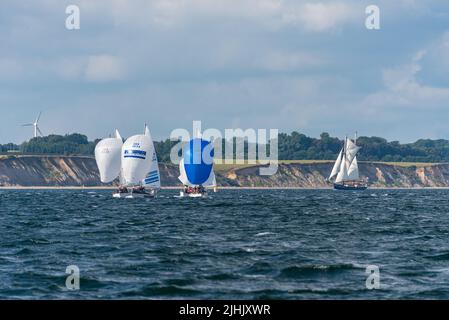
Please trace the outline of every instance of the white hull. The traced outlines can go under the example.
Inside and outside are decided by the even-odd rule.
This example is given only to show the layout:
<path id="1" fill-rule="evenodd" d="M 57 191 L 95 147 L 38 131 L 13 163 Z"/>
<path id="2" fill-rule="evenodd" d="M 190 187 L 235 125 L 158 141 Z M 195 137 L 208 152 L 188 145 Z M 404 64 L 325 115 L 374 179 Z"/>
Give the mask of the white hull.
<path id="1" fill-rule="evenodd" d="M 183 197 L 196 198 L 203 198 L 207 197 L 207 193 L 186 193 L 182 191 L 180 191 L 180 193 L 179 197 Z"/>
<path id="2" fill-rule="evenodd" d="M 151 190 L 144 193 L 138 192 L 128 192 L 124 193 L 120 192 L 117 191 L 112 194 L 113 198 L 123 198 L 127 199 L 142 198 L 153 198 L 156 196 L 156 192 L 155 190 Z"/>

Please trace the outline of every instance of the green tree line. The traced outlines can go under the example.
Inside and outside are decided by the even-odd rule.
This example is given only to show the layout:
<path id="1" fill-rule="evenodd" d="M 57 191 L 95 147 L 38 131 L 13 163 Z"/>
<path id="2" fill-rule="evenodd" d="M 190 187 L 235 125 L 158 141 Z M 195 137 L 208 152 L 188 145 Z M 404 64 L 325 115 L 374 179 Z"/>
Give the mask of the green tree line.
<path id="1" fill-rule="evenodd" d="M 359 160 L 397 162 L 449 162 L 449 140 L 441 139 L 437 140 L 421 139 L 415 142 L 402 144 L 397 141 L 391 141 L 378 137 L 362 137 L 358 137 L 357 144 L 362 148 L 358 156 Z M 313 138 L 295 131 L 289 134 L 281 133 L 278 138 L 279 160 L 332 160 L 336 158 L 342 146 L 343 141 L 326 133 L 322 133 L 319 138 Z M 0 146 L 0 153 L 17 152 L 27 154 L 49 154 L 72 155 L 93 155 L 95 147 L 99 140 L 89 141 L 86 135 L 76 133 L 65 135 L 52 135 L 34 138 L 19 145 L 9 143 Z M 156 141 L 155 146 L 160 162 L 168 162 L 170 158 L 170 151 L 177 142 L 167 139 L 163 141 Z"/>

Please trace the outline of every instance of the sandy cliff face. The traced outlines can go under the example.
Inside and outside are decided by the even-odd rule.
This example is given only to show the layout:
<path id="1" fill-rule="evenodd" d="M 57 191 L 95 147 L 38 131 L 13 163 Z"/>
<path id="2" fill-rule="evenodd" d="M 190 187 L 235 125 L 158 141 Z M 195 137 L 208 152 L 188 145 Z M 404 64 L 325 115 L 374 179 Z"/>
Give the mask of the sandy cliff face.
<path id="1" fill-rule="evenodd" d="M 101 186 L 95 160 L 88 157 L 36 156 L 24 156 L 18 157 L 11 156 L 0 158 L 0 186 Z M 222 186 L 249 187 L 293 187 L 316 188 L 330 187 L 326 179 L 332 168 L 333 163 L 323 163 L 301 164 L 296 163 L 280 165 L 276 174 L 272 176 L 259 176 L 259 166 L 245 167 L 237 169 L 221 169 L 216 173 L 218 184 Z M 397 166 L 380 163 L 358 163 L 363 178 L 367 178 L 371 187 L 449 187 L 449 164 L 438 164 L 430 166 Z M 160 164 L 162 186 L 179 186 L 180 184 L 177 178 L 179 174 L 177 166 L 169 164 Z"/>
<path id="2" fill-rule="evenodd" d="M 95 161 L 91 158 L 81 157 L 26 156 L 20 157 L 9 156 L 0 158 L 0 185 L 7 186 L 83 186 L 81 185 L 92 186 L 97 185 L 99 181 L 99 176 Z"/>
<path id="3" fill-rule="evenodd" d="M 258 175 L 258 167 L 252 167 L 234 170 L 224 174 L 223 185 L 245 186 L 258 187 L 298 187 L 313 188 L 330 187 L 326 180 L 332 168 L 333 163 L 316 163 L 312 164 L 281 164 L 276 175 L 266 177 Z M 449 187 L 449 164 L 441 164 L 417 166 L 400 166 L 381 163 L 359 163 L 359 167 L 362 179 L 368 179 L 370 187 Z"/>

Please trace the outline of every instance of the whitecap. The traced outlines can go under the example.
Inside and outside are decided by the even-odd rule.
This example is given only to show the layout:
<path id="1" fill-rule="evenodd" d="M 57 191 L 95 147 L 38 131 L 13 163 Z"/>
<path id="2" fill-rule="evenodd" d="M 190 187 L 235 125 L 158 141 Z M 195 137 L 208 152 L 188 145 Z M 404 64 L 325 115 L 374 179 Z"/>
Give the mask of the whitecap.
<path id="1" fill-rule="evenodd" d="M 275 233 L 269 232 L 260 232 L 262 233 L 257 233 L 255 236 L 257 237 L 262 236 L 274 234 Z"/>

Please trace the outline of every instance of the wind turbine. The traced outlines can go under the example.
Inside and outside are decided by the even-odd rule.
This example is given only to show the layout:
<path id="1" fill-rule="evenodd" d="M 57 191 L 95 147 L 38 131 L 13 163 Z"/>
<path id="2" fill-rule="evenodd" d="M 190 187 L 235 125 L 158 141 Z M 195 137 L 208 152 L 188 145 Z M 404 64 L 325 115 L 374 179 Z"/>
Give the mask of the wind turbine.
<path id="1" fill-rule="evenodd" d="M 38 125 L 38 123 L 40 119 L 42 112 L 39 112 L 39 114 L 34 123 L 30 123 L 22 125 L 23 126 L 25 127 L 30 126 L 34 127 L 34 138 L 38 137 L 38 135 L 44 136 L 43 135 Z"/>

